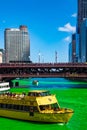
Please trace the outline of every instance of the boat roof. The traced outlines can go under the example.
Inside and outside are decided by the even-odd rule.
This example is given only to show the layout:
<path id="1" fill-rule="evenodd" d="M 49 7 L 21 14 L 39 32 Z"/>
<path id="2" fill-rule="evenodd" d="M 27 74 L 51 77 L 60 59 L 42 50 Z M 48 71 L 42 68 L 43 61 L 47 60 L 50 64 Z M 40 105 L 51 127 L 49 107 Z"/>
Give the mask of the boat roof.
<path id="1" fill-rule="evenodd" d="M 0 86 L 5 86 L 9 85 L 9 82 L 0 82 Z"/>
<path id="2" fill-rule="evenodd" d="M 45 92 L 49 92 L 49 90 L 31 90 L 28 92 L 32 93 L 30 92 L 35 93 L 40 93 Z"/>

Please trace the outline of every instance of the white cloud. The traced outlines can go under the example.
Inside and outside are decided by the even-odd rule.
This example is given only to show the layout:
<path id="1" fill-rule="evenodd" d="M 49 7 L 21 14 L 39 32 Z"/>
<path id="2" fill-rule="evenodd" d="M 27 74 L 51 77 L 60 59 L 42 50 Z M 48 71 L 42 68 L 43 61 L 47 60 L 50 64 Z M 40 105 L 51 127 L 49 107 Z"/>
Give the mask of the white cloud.
<path id="1" fill-rule="evenodd" d="M 59 31 L 67 32 L 74 33 L 76 32 L 76 27 L 75 26 L 71 26 L 70 22 L 69 24 L 68 22 L 65 26 L 64 24 L 64 27 L 59 27 L 58 30 Z"/>
<path id="2" fill-rule="evenodd" d="M 63 40 L 66 42 L 71 42 L 71 38 L 72 37 L 68 36 Z"/>
<path id="3" fill-rule="evenodd" d="M 76 18 L 77 17 L 77 13 L 75 13 L 71 15 L 71 17 L 75 17 Z"/>

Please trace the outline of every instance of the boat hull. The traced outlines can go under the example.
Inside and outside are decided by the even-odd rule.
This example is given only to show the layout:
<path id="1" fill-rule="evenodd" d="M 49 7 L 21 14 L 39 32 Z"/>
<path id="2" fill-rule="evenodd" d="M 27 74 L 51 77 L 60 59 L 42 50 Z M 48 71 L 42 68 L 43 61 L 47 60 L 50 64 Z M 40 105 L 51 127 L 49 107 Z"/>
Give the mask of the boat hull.
<path id="1" fill-rule="evenodd" d="M 6 87 L 8 88 L 0 88 L 0 92 L 4 92 L 10 90 L 10 87 Z"/>
<path id="2" fill-rule="evenodd" d="M 51 123 L 67 123 L 69 121 L 73 114 L 73 112 L 69 112 L 61 113 L 62 112 L 58 113 L 60 112 L 52 113 L 44 113 L 34 112 L 32 116 L 30 113 L 30 112 L 21 111 L 7 110 L 6 109 L 4 110 L 0 109 L 0 116 L 10 118 L 23 120 L 30 121 L 42 122 Z"/>

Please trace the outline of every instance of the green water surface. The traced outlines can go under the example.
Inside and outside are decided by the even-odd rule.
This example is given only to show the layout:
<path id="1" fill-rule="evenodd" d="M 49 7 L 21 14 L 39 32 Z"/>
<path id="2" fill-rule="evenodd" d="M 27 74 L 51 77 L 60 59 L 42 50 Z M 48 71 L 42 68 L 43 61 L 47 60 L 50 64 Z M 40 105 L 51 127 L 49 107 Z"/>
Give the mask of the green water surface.
<path id="1" fill-rule="evenodd" d="M 74 113 L 71 119 L 66 125 L 58 124 L 44 124 L 32 122 L 28 122 L 17 120 L 9 119 L 0 117 L 0 130 L 87 130 L 87 90 L 86 88 L 82 89 L 84 88 L 58 88 L 55 87 L 51 88 L 46 88 L 48 89 L 52 92 L 50 93 L 56 94 L 56 96 L 61 107 L 63 107 L 70 108 L 74 110 Z M 37 86 L 37 88 L 32 87 L 24 88 L 13 88 L 9 91 L 14 92 L 27 92 L 32 89 L 44 89 Z M 44 85 L 48 82 L 46 82 L 42 81 Z M 51 83 L 53 84 L 52 80 L 51 82 L 50 80 L 50 85 Z M 72 83 L 73 85 L 75 84 L 73 83 Z"/>
<path id="2" fill-rule="evenodd" d="M 86 130 L 87 126 L 86 117 L 87 119 L 87 89 L 67 89 L 59 90 L 61 89 L 57 90 L 59 89 L 55 90 L 51 90 L 51 92 L 56 94 L 58 100 L 61 107 L 68 107 L 73 109 L 74 110 L 74 114 L 71 119 L 68 123 L 69 124 L 64 125 L 58 124 L 43 124 L 31 122 L 26 122 L 18 120 L 14 120 L 5 118 L 0 118 L 0 130 L 36 130 L 34 129 L 38 130 L 42 130 L 40 129 L 47 130 L 55 130 L 53 129 L 58 130 Z M 23 91 L 26 91 L 25 87 L 24 89 L 23 87 Z M 21 89 L 20 90 L 21 92 Z"/>

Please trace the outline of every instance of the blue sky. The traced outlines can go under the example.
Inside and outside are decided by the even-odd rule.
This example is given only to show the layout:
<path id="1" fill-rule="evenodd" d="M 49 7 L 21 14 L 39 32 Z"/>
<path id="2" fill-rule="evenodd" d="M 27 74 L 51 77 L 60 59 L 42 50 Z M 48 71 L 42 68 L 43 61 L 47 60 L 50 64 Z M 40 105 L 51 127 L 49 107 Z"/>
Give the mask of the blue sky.
<path id="1" fill-rule="evenodd" d="M 72 33 L 76 32 L 75 31 L 76 23 L 77 4 L 77 0 L 0 0 L 0 48 L 4 48 L 4 32 L 5 28 L 19 28 L 20 25 L 25 25 L 28 27 L 30 39 L 30 48 L 31 60 L 34 62 L 38 62 L 39 56 L 40 53 L 40 62 L 55 62 L 55 51 L 57 51 L 57 61 L 60 62 L 68 62 L 68 46 L 70 42 Z"/>

